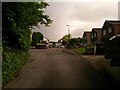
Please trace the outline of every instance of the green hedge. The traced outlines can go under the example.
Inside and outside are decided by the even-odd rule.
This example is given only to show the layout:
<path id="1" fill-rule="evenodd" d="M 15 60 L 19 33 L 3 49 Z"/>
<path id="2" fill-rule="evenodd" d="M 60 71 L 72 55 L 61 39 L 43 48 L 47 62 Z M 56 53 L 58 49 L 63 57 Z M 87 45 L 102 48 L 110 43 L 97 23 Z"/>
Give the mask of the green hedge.
<path id="1" fill-rule="evenodd" d="M 2 55 L 3 53 L 2 62 L 2 85 L 4 86 L 8 81 L 13 79 L 16 75 L 17 73 L 28 60 L 29 54 L 28 52 L 14 50 L 10 51 L 11 50 L 7 50 L 3 51 Z"/>

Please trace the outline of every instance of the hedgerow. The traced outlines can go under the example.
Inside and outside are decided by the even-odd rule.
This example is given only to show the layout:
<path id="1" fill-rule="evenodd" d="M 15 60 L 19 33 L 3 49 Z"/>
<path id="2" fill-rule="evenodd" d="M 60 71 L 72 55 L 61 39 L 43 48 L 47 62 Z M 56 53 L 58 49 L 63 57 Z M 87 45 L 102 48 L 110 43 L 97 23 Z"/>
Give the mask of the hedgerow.
<path id="1" fill-rule="evenodd" d="M 2 60 L 3 58 L 2 63 L 2 82 L 3 86 L 9 81 L 13 79 L 18 73 L 18 72 L 27 61 L 28 61 L 29 57 L 29 52 L 14 50 L 5 50 L 5 52 L 4 50 L 2 54 L 3 54 Z"/>

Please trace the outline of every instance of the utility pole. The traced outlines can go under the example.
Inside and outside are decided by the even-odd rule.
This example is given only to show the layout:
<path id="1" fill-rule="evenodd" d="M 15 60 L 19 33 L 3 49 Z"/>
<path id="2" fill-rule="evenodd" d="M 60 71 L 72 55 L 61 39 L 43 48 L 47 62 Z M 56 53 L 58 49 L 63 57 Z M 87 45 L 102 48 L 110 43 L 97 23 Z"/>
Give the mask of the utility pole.
<path id="1" fill-rule="evenodd" d="M 70 25 L 66 25 L 68 28 L 68 36 L 70 33 Z"/>

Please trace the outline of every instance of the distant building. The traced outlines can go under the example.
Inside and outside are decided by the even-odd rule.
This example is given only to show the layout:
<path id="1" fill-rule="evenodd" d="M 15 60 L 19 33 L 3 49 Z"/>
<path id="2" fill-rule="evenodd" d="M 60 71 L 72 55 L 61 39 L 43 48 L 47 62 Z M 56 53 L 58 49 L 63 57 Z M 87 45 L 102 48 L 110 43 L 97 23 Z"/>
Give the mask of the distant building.
<path id="1" fill-rule="evenodd" d="M 98 42 L 101 42 L 102 32 L 102 28 L 93 28 L 91 34 L 91 42 L 94 44 Z"/>
<path id="2" fill-rule="evenodd" d="M 57 41 L 60 43 L 64 42 L 63 41 L 63 38 L 62 38 Z"/>
<path id="3" fill-rule="evenodd" d="M 56 42 L 55 41 L 54 47 L 57 48 L 61 48 L 62 47 L 62 43 Z"/>
<path id="4" fill-rule="evenodd" d="M 85 31 L 83 35 L 84 40 L 85 38 L 84 46 L 89 46 L 91 43 L 91 31 Z"/>
<path id="5" fill-rule="evenodd" d="M 49 43 L 49 39 L 45 37 L 42 39 L 47 43 Z"/>
<path id="6" fill-rule="evenodd" d="M 110 20 L 112 21 L 106 20 L 102 28 L 102 36 L 108 35 L 108 34 L 112 36 L 119 34 L 120 34 L 120 20 L 113 20 L 115 21 Z"/>

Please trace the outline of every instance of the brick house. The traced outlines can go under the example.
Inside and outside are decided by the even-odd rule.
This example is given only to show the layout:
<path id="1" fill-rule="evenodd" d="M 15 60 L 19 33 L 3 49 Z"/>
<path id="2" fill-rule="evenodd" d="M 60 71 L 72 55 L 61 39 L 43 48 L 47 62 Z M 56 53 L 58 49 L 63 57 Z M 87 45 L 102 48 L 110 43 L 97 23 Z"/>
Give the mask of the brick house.
<path id="1" fill-rule="evenodd" d="M 105 59 L 110 59 L 110 63 L 112 67 L 120 67 L 120 50 L 119 52 L 120 48 L 120 36 L 117 34 L 120 34 L 120 20 L 113 20 L 115 21 L 111 20 L 111 21 L 106 20 L 102 28 L 102 33 L 103 37 L 107 36 L 109 38 L 105 39 L 107 40 L 111 37 L 114 36 L 115 37 L 108 41 L 104 43 L 104 51 Z M 115 36 L 115 34 L 116 35 L 118 36 Z"/>
<path id="2" fill-rule="evenodd" d="M 119 34 L 120 34 L 120 20 L 113 20 L 115 21 L 111 20 L 111 21 L 106 20 L 102 28 L 102 36 L 108 35 L 113 36 Z"/>
<path id="3" fill-rule="evenodd" d="M 94 44 L 98 42 L 101 42 L 102 32 L 102 28 L 92 28 L 91 37 L 91 42 Z"/>
<path id="4" fill-rule="evenodd" d="M 84 46 L 89 46 L 91 43 L 91 31 L 85 31 L 83 35 L 84 40 L 85 38 Z"/>

